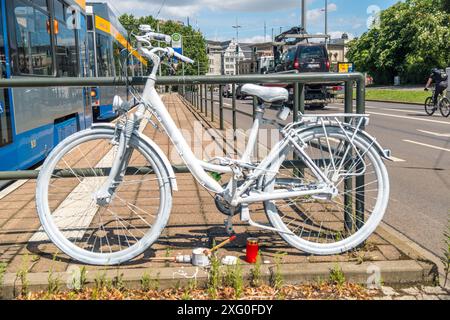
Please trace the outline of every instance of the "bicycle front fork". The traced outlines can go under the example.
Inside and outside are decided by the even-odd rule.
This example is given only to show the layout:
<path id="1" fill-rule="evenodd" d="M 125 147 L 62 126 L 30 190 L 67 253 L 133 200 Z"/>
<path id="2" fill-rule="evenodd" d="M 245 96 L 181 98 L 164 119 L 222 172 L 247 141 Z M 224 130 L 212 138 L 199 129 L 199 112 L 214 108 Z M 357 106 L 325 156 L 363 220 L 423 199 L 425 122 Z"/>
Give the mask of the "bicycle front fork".
<path id="1" fill-rule="evenodd" d="M 111 202 L 118 187 L 124 179 L 133 151 L 130 145 L 130 143 L 132 136 L 139 126 L 142 118 L 135 115 L 126 121 L 124 126 L 119 132 L 120 136 L 118 144 L 118 150 L 113 162 L 107 179 L 99 189 L 94 196 L 97 205 L 102 206 L 106 206 Z"/>

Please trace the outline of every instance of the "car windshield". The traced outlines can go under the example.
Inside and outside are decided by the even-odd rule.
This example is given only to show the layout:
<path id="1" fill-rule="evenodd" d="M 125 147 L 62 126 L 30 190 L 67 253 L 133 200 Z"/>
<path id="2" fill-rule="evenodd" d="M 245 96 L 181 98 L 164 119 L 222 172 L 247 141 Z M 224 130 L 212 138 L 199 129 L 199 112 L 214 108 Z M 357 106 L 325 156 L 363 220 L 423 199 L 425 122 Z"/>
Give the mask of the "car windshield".
<path id="1" fill-rule="evenodd" d="M 302 59 L 319 58 L 323 58 L 324 56 L 324 51 L 322 47 L 305 47 L 301 49 L 300 58 Z"/>

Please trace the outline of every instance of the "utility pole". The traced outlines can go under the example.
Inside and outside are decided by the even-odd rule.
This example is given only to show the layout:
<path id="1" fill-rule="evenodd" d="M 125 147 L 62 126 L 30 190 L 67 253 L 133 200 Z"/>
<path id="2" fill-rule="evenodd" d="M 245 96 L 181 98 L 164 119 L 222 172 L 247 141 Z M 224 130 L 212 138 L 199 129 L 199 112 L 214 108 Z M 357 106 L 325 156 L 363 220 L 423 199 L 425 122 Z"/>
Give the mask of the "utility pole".
<path id="1" fill-rule="evenodd" d="M 325 34 L 326 38 L 325 39 L 325 44 L 327 50 L 328 48 L 328 44 L 329 40 L 328 35 L 328 0 L 325 0 Z"/>
<path id="2" fill-rule="evenodd" d="M 267 28 L 266 21 L 264 21 L 264 42 L 267 42 L 266 36 L 267 34 Z"/>
<path id="3" fill-rule="evenodd" d="M 302 20 L 301 21 L 301 25 L 305 32 L 306 32 L 307 23 L 306 18 L 307 20 L 306 4 L 306 0 L 301 0 L 301 16 Z"/>
<path id="4" fill-rule="evenodd" d="M 239 29 L 243 27 L 238 24 L 238 20 L 236 17 L 236 25 L 232 26 L 236 31 L 236 57 L 235 61 L 236 69 L 236 75 L 240 74 L 239 73 L 239 36 Z"/>

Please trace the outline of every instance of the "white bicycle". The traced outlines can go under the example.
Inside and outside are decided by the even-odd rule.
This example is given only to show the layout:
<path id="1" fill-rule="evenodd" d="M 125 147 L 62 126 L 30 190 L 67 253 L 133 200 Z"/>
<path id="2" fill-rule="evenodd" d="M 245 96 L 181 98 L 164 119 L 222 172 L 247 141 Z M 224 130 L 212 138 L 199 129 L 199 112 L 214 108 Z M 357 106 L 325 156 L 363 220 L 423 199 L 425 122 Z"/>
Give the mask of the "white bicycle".
<path id="1" fill-rule="evenodd" d="M 153 62 L 153 68 L 134 113 L 128 112 L 130 107 L 117 97 L 114 105 L 122 114 L 116 124 L 100 124 L 69 137 L 56 147 L 47 158 L 39 176 L 36 193 L 37 209 L 43 227 L 51 241 L 67 255 L 83 263 L 97 265 L 113 265 L 126 262 L 138 256 L 155 243 L 167 224 L 172 207 L 172 192 L 178 190 L 176 176 L 168 159 L 155 142 L 139 132 L 154 117 L 159 121 L 191 173 L 202 186 L 214 194 L 218 209 L 229 216 L 226 222 L 227 231 L 232 232 L 232 217 L 239 213 L 241 220 L 259 228 L 276 232 L 288 243 L 299 250 L 316 255 L 328 255 L 341 253 L 357 247 L 373 233 L 383 218 L 389 200 L 389 177 L 382 158 L 389 159 L 389 151 L 383 150 L 376 140 L 362 129 L 368 124 L 368 115 L 330 114 L 309 116 L 303 115 L 299 122 L 280 128 L 281 138 L 263 161 L 255 162 L 251 161 L 260 125 L 272 121 L 264 119 L 264 112 L 271 104 L 288 100 L 288 92 L 281 88 L 270 88 L 247 84 L 242 89 L 246 94 L 258 97 L 262 103 L 256 109 L 256 116 L 246 149 L 241 159 L 216 158 L 209 162 L 197 159 L 167 110 L 155 88 L 156 73 L 163 58 L 174 56 L 185 63 L 194 63 L 191 59 L 177 53 L 171 48 L 151 47 L 151 40 L 165 40 L 167 36 L 153 33 L 149 27 L 141 26 L 141 35 L 135 36 L 140 45 L 138 51 Z M 269 224 L 255 221 L 254 206 L 265 212 Z M 221 186 L 209 172 L 220 174 L 229 181 Z"/>

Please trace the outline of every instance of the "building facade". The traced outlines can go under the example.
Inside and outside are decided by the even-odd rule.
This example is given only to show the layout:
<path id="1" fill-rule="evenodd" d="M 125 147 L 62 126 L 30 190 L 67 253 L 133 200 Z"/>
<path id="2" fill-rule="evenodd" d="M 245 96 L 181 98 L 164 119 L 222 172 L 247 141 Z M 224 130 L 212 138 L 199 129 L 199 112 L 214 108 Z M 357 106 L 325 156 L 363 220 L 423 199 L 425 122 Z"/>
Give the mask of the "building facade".
<path id="1" fill-rule="evenodd" d="M 207 75 L 235 75 L 239 73 L 241 63 L 245 64 L 245 62 L 249 57 L 250 55 L 246 44 L 239 44 L 234 40 L 229 41 L 225 41 L 221 42 L 215 41 L 207 41 L 207 48 L 209 63 L 209 69 Z"/>

